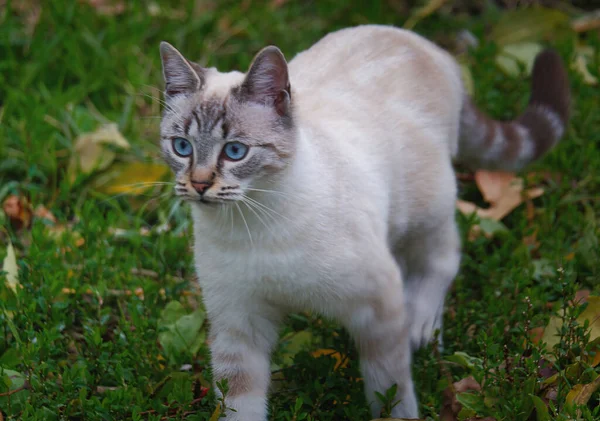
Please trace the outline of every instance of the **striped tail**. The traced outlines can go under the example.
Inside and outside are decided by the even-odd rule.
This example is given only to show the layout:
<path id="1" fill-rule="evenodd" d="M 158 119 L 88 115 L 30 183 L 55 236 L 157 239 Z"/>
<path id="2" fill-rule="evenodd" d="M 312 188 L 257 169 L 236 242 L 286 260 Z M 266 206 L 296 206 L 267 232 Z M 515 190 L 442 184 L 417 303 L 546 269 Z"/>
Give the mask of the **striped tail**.
<path id="1" fill-rule="evenodd" d="M 524 113 L 514 120 L 504 122 L 494 120 L 476 108 L 470 97 L 466 98 L 461 113 L 459 148 L 457 159 L 459 163 L 473 169 L 484 169 L 516 171 L 540 157 L 555 146 L 564 133 L 569 119 L 570 90 L 566 70 L 559 55 L 551 50 L 544 50 L 536 57 L 532 73 L 532 84 L 530 101 Z"/>

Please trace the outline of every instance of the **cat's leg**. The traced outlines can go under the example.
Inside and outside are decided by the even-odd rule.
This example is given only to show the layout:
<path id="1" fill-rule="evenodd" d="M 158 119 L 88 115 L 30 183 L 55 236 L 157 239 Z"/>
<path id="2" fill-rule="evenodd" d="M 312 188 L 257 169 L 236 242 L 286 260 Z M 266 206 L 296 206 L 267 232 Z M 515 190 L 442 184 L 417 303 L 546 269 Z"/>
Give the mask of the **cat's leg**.
<path id="1" fill-rule="evenodd" d="M 282 314 L 265 303 L 234 302 L 226 297 L 217 298 L 213 296 L 205 297 L 205 301 L 210 322 L 210 347 L 212 360 L 213 382 L 217 382 L 227 378 L 228 390 L 225 399 L 226 407 L 236 411 L 226 411 L 228 421 L 267 421 L 267 393 L 270 380 L 270 356 L 272 349 L 278 338 L 278 329 Z"/>
<path id="2" fill-rule="evenodd" d="M 458 271 L 460 263 L 460 240 L 453 215 L 448 220 L 436 229 L 412 239 L 402 250 L 402 256 L 398 256 L 402 261 L 405 274 L 405 296 L 410 317 L 410 334 L 413 350 L 426 345 L 434 339 L 435 332 L 439 331 L 438 342 L 442 347 L 442 326 L 445 296 Z"/>
<path id="3" fill-rule="evenodd" d="M 371 406 L 373 418 L 379 418 L 382 404 L 374 392 L 384 393 L 396 383 L 397 391 L 395 401 L 400 401 L 391 413 L 394 418 L 418 418 L 418 407 L 411 372 L 411 352 L 406 310 L 404 305 L 403 288 L 400 271 L 393 258 L 387 251 L 369 260 L 373 267 L 369 271 L 368 280 L 371 285 L 376 285 L 373 295 L 369 294 L 348 309 L 349 313 L 345 322 L 347 329 L 355 339 L 360 355 L 361 370 L 364 380 L 366 397 Z M 382 255 L 390 257 L 382 260 Z"/>

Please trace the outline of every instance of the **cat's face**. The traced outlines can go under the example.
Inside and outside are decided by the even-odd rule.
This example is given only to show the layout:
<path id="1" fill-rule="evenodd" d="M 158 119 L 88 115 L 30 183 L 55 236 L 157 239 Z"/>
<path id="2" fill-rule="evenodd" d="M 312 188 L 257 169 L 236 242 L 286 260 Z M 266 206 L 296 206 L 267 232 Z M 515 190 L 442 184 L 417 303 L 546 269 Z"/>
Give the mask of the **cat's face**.
<path id="1" fill-rule="evenodd" d="M 169 44 L 161 43 L 161 55 L 166 86 L 165 93 L 165 108 L 161 124 L 161 145 L 164 158 L 174 171 L 176 179 L 175 191 L 177 195 L 191 201 L 206 204 L 220 204 L 241 200 L 255 187 L 285 168 L 293 155 L 295 142 L 295 131 L 291 111 L 290 88 L 286 62 L 280 51 L 274 47 L 267 47 L 256 56 L 246 75 L 236 72 L 222 74 L 213 69 L 206 69 L 188 61 Z"/>

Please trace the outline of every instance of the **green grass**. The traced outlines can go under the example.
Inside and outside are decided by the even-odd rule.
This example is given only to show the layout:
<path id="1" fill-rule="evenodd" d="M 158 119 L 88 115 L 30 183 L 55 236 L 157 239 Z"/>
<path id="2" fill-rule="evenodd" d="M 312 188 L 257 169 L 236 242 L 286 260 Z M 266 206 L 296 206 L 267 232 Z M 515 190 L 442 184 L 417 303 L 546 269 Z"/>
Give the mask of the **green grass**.
<path id="1" fill-rule="evenodd" d="M 158 9 L 136 3 L 119 16 L 103 16 L 83 2 L 29 2 L 14 2 L 0 11 L 0 201 L 12 194 L 24 196 L 34 207 L 45 205 L 65 228 L 61 235 L 52 234 L 52 222 L 34 217 L 32 227 L 18 230 L 0 211 L 0 258 L 4 258 L 10 240 L 17 251 L 20 287 L 14 292 L 0 281 L 0 410 L 5 420 L 68 420 L 165 419 L 208 420 L 215 407 L 212 390 L 202 398 L 210 379 L 206 346 L 193 353 L 169 333 L 169 316 L 174 320 L 197 309 L 201 298 L 194 284 L 190 229 L 186 206 L 178 206 L 166 186 L 152 189 L 134 197 L 102 194 L 96 187 L 96 177 L 69 177 L 67 170 L 77 136 L 107 121 L 115 122 L 133 148 L 118 155 L 118 161 L 159 161 L 157 142 L 161 74 L 157 44 L 165 39 L 199 62 L 224 69 L 245 69 L 255 52 L 266 44 L 277 44 L 289 58 L 335 28 L 370 22 L 402 25 L 409 15 L 398 8 L 404 2 L 290 1 L 279 7 L 266 2 L 156 2 Z M 552 153 L 527 170 L 555 175 L 537 178 L 547 192 L 536 201 L 532 219 L 523 205 L 502 221 L 508 230 L 491 238 L 466 239 L 473 220 L 457 214 L 464 237 L 464 255 L 460 274 L 447 300 L 444 352 L 431 347 L 416 354 L 414 369 L 423 418 L 438 420 L 445 390 L 449 384 L 473 374 L 483 391 L 459 397 L 466 406 L 459 418 L 491 416 L 499 420 L 544 419 L 545 407 L 553 419 L 567 419 L 577 411 L 565 403 L 568 392 L 577 384 L 591 383 L 600 371 L 580 357 L 594 338 L 573 321 L 580 309 L 567 309 L 560 342 L 547 352 L 529 340 L 528 329 L 544 326 L 583 287 L 599 293 L 600 269 L 600 150 L 600 117 L 597 87 L 587 85 L 572 71 L 573 121 L 563 141 Z M 334 323 L 310 314 L 290 316 L 274 359 L 274 392 L 271 399 L 273 420 L 369 420 L 355 352 L 349 337 Z M 481 16 L 439 13 L 418 23 L 415 30 L 446 46 L 458 30 L 468 27 L 482 42 L 466 58 L 474 78 L 476 101 L 497 118 L 510 118 L 523 108 L 528 96 L 528 79 L 503 74 L 494 61 L 499 48 L 488 36 L 503 12 L 493 10 Z M 566 58 L 572 58 L 576 34 L 560 34 L 548 41 Z M 600 418 L 599 393 L 594 393 L 581 411 L 583 420 Z M 335 370 L 336 359 L 311 356 L 315 349 L 336 349 L 347 363 Z M 28 12 L 41 3 L 41 16 L 32 34 L 23 23 Z M 460 182 L 462 199 L 481 200 L 472 182 Z M 540 247 L 531 250 L 522 239 L 535 231 Z M 600 40 L 589 34 L 579 39 L 598 51 Z M 600 57 L 596 52 L 590 60 L 591 73 L 598 77 Z M 543 380 L 558 371 L 546 389 Z M 170 229 L 164 233 L 156 228 L 168 222 Z M 183 305 L 173 311 L 173 300 Z M 538 365 L 554 367 L 539 371 Z"/>

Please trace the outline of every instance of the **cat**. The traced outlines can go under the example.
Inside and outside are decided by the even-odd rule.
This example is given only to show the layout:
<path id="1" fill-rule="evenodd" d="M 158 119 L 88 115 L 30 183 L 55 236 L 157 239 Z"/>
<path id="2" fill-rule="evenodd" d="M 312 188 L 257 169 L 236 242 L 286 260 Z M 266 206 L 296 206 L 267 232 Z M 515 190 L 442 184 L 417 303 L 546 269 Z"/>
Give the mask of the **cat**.
<path id="1" fill-rule="evenodd" d="M 563 135 L 569 116 L 570 91 L 566 72 L 558 53 L 545 49 L 536 58 L 532 73 L 532 95 L 524 114 L 511 122 L 496 122 L 478 110 L 465 92 L 458 65 L 448 53 L 415 33 L 389 26 L 365 25 L 332 32 L 287 63 L 280 49 L 270 45 L 257 53 L 247 72 L 222 72 L 190 62 L 168 43 L 159 45 L 165 82 L 165 107 L 161 125 L 161 144 L 164 157 L 176 175 L 176 194 L 190 202 L 193 220 L 195 264 L 210 324 L 209 340 L 214 380 L 228 379 L 227 416 L 231 421 L 266 421 L 270 358 L 283 317 L 290 312 L 309 310 L 337 319 L 356 340 L 367 399 L 376 418 L 382 407 L 374 395 L 397 384 L 397 404 L 391 413 L 394 418 L 417 418 L 419 413 L 411 372 L 411 352 L 433 340 L 441 329 L 445 296 L 460 266 L 460 243 L 455 221 L 456 184 L 452 161 L 474 168 L 517 170 L 549 151 Z"/>

